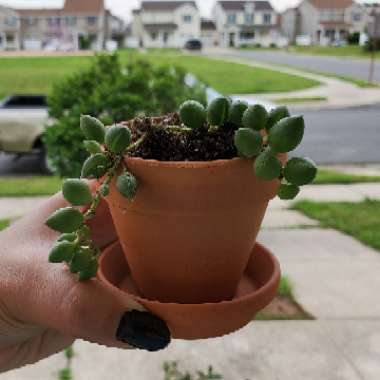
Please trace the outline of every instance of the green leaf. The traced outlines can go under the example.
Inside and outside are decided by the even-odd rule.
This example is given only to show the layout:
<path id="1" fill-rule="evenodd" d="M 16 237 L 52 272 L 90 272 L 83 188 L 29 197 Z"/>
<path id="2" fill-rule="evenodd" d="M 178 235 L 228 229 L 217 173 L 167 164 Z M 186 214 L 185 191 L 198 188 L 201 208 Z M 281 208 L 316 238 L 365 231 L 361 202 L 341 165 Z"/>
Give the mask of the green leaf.
<path id="1" fill-rule="evenodd" d="M 179 112 L 182 123 L 186 126 L 192 129 L 196 129 L 202 127 L 206 120 L 206 111 L 202 104 L 194 100 L 190 100 L 183 103 L 180 108 Z"/>
<path id="2" fill-rule="evenodd" d="M 300 190 L 300 189 L 298 186 L 290 184 L 281 184 L 278 190 L 277 196 L 278 195 L 280 199 L 285 200 L 293 200 L 299 194 Z"/>
<path id="3" fill-rule="evenodd" d="M 288 161 L 285 167 L 284 172 L 285 179 L 290 183 L 294 185 L 301 186 L 309 184 L 313 182 L 316 177 L 317 173 L 317 168 L 314 162 L 307 158 L 301 158 L 295 157 Z"/>
<path id="4" fill-rule="evenodd" d="M 304 122 L 304 118 L 301 116 L 296 116 L 292 117 L 288 117 L 281 120 L 274 126 L 270 130 L 268 134 L 268 141 L 271 148 L 275 151 L 279 153 L 284 153 L 293 151 L 301 142 L 303 138 L 305 126 Z"/>
<path id="5" fill-rule="evenodd" d="M 270 181 L 280 177 L 282 170 L 282 164 L 280 161 L 271 150 L 272 149 L 267 148 L 266 150 L 259 155 L 256 159 L 254 163 L 254 169 L 256 176 L 264 180 Z"/>
<path id="6" fill-rule="evenodd" d="M 102 148 L 101 146 L 97 141 L 93 140 L 85 140 L 84 143 L 84 145 L 86 149 L 90 154 L 95 154 L 104 152 L 102 150 Z"/>
<path id="7" fill-rule="evenodd" d="M 240 155 L 247 158 L 251 158 L 258 155 L 261 151 L 263 146 L 263 139 L 260 133 L 251 129 L 247 128 L 241 128 L 236 131 L 234 139 L 235 145 Z"/>
<path id="8" fill-rule="evenodd" d="M 94 257 L 86 269 L 79 272 L 79 280 L 82 281 L 87 281 L 94 277 L 96 277 L 98 271 L 99 265 L 97 260 Z"/>
<path id="9" fill-rule="evenodd" d="M 114 125 L 107 130 L 105 138 L 105 143 L 109 151 L 116 154 L 119 154 L 123 152 L 127 149 L 131 142 L 132 137 L 131 132 L 128 128 L 120 125 Z"/>
<path id="10" fill-rule="evenodd" d="M 76 233 L 63 233 L 57 240 L 57 242 L 67 241 L 71 242 L 75 241 L 77 237 Z"/>
<path id="11" fill-rule="evenodd" d="M 229 116 L 230 100 L 224 97 L 220 97 L 215 99 L 208 105 L 207 112 L 207 119 L 210 125 L 215 126 L 223 126 L 227 121 Z"/>
<path id="12" fill-rule="evenodd" d="M 280 106 L 276 108 L 275 108 L 270 111 L 266 127 L 267 131 L 268 131 L 276 124 L 281 120 L 285 118 L 290 116 L 289 109 L 285 106 Z"/>
<path id="13" fill-rule="evenodd" d="M 244 112 L 247 110 L 248 106 L 249 106 L 247 102 L 239 100 L 233 102 L 230 108 L 229 115 L 229 121 L 233 124 L 239 127 L 243 126 L 242 125 L 242 121 Z"/>
<path id="14" fill-rule="evenodd" d="M 89 179 L 96 179 L 100 178 L 105 175 L 107 171 L 111 164 L 111 162 L 107 156 L 103 154 L 96 154 L 91 156 L 87 159 L 83 165 L 81 177 Z"/>
<path id="15" fill-rule="evenodd" d="M 75 206 L 83 206 L 87 205 L 91 203 L 93 199 L 89 185 L 85 181 L 78 179 L 68 179 L 64 181 L 62 189 L 64 198 L 70 203 Z"/>
<path id="16" fill-rule="evenodd" d="M 91 116 L 87 115 L 82 115 L 80 121 L 80 127 L 85 136 L 87 140 L 93 140 L 99 143 L 99 144 L 103 144 L 104 143 L 105 133 L 105 128 L 103 124 L 97 119 Z"/>
<path id="17" fill-rule="evenodd" d="M 74 252 L 76 248 L 76 244 L 72 242 L 64 241 L 60 242 L 58 242 L 53 248 L 49 256 L 49 262 L 54 263 L 70 262 L 73 256 Z"/>
<path id="18" fill-rule="evenodd" d="M 257 104 L 258 105 L 249 106 L 247 110 L 244 112 L 242 121 L 243 125 L 246 128 L 250 128 L 259 131 L 264 129 L 267 123 L 268 118 L 268 114 L 265 108 L 261 105 Z"/>
<path id="19" fill-rule="evenodd" d="M 109 195 L 110 191 L 110 187 L 107 183 L 103 183 L 101 186 L 100 190 L 101 194 L 103 197 L 107 197 Z"/>
<path id="20" fill-rule="evenodd" d="M 119 192 L 125 197 L 130 200 L 134 199 L 136 195 L 138 187 L 138 182 L 136 178 L 130 173 L 126 171 L 124 173 L 117 178 L 116 185 Z"/>
<path id="21" fill-rule="evenodd" d="M 80 235 L 81 235 L 82 239 L 86 240 L 90 240 L 92 235 L 92 232 L 89 226 L 83 224 L 79 231 Z"/>
<path id="22" fill-rule="evenodd" d="M 81 247 L 80 249 L 76 251 L 70 265 L 70 271 L 73 273 L 79 273 L 79 272 L 87 270 L 91 265 L 94 255 L 93 257 L 93 252 L 90 248 L 86 247 Z"/>
<path id="23" fill-rule="evenodd" d="M 82 213 L 74 208 L 70 207 L 65 207 L 67 208 L 62 208 L 56 211 L 50 216 L 46 222 L 47 226 L 56 231 L 63 233 L 70 233 L 74 232 L 79 229 L 82 224 L 84 220 L 84 217 Z"/>

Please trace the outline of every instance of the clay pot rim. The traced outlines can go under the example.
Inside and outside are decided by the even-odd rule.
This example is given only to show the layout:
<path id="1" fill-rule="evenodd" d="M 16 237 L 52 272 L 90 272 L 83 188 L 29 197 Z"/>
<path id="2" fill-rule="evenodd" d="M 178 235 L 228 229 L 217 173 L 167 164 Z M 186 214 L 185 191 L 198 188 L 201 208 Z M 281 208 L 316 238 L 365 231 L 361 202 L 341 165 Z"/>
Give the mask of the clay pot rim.
<path id="1" fill-rule="evenodd" d="M 160 305 L 164 304 L 168 306 L 176 306 L 197 308 L 199 309 L 211 306 L 235 305 L 237 306 L 243 302 L 249 300 L 253 297 L 257 298 L 266 293 L 281 280 L 281 271 L 280 264 L 275 255 L 270 252 L 270 250 L 260 243 L 256 242 L 256 247 L 259 247 L 260 250 L 265 251 L 273 266 L 273 272 L 270 279 L 260 288 L 243 296 L 236 298 L 215 303 L 210 302 L 206 303 L 192 304 L 167 302 L 163 302 L 148 299 L 128 293 L 124 292 L 119 288 L 109 281 L 102 271 L 102 263 L 108 251 L 112 251 L 115 246 L 121 245 L 119 239 L 106 247 L 102 250 L 102 254 L 100 258 L 100 264 L 98 272 L 98 277 L 101 281 L 119 292 L 122 292 L 131 296 L 138 302 L 148 302 L 152 305 Z M 254 249 L 252 249 L 252 255 L 254 253 Z"/>
<path id="2" fill-rule="evenodd" d="M 153 159 L 145 159 L 138 157 L 133 157 L 126 155 L 124 161 L 127 165 L 130 163 L 136 165 L 147 167 L 152 167 L 186 169 L 205 169 L 225 167 L 231 167 L 240 162 L 247 161 L 247 159 L 237 157 L 230 159 L 224 159 L 209 161 L 161 161 Z"/>

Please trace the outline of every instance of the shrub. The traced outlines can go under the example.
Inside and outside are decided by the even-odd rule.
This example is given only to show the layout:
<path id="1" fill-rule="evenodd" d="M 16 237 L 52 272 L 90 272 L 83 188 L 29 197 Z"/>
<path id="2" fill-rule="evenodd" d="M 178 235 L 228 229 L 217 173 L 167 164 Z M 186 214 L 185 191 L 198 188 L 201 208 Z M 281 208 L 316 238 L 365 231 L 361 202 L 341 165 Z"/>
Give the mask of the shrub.
<path id="1" fill-rule="evenodd" d="M 83 113 L 97 117 L 105 124 L 111 124 L 130 119 L 141 113 L 148 116 L 165 114 L 176 109 L 178 104 L 189 98 L 206 103 L 205 89 L 200 85 L 190 87 L 185 84 L 185 71 L 178 67 L 152 65 L 142 60 L 133 60 L 125 64 L 121 63 L 118 55 L 98 56 L 93 64 L 87 69 L 80 71 L 57 83 L 54 87 L 51 95 L 48 100 L 49 108 L 49 115 L 54 122 L 47 129 L 44 138 L 50 160 L 60 176 L 69 177 L 76 177 L 80 175 L 82 165 L 88 155 L 83 146 L 83 134 L 79 126 L 78 120 Z"/>
<path id="2" fill-rule="evenodd" d="M 360 34 L 359 32 L 355 32 L 350 34 L 349 34 L 347 38 L 347 41 L 349 45 L 359 45 L 360 41 Z"/>
<path id="3" fill-rule="evenodd" d="M 370 52 L 376 51 L 380 51 L 380 37 L 373 37 L 368 40 L 364 47 L 365 51 Z"/>

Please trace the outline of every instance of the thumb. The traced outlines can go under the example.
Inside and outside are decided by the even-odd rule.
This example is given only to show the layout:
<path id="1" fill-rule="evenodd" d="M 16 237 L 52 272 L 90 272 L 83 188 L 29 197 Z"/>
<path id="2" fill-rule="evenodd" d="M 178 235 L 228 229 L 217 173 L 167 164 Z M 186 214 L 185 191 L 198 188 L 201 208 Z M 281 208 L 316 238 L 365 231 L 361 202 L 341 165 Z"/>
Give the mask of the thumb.
<path id="1" fill-rule="evenodd" d="M 146 311 L 131 298 L 105 285 L 97 279 L 86 282 L 78 282 L 68 271 L 58 267 L 57 269 L 43 272 L 41 277 L 28 287 L 28 293 L 25 299 L 29 299 L 28 312 L 28 319 L 37 324 L 49 327 L 69 336 L 112 347 L 125 348 L 137 348 L 152 351 L 157 351 L 166 347 L 170 342 L 170 332 L 164 321 Z"/>

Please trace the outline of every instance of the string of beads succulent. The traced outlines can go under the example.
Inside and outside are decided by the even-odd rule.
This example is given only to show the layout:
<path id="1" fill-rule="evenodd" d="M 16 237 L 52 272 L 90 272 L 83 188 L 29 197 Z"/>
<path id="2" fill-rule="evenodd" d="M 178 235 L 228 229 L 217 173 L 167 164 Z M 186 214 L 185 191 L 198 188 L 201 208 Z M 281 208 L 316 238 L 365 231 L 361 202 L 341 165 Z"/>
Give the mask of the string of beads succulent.
<path id="1" fill-rule="evenodd" d="M 138 190 L 138 180 L 123 165 L 124 156 L 134 153 L 147 143 L 149 130 L 142 133 L 132 133 L 128 125 L 117 124 L 106 128 L 98 119 L 87 115 L 81 117 L 80 126 L 85 138 L 84 145 L 90 155 L 83 165 L 80 179 L 68 179 L 64 181 L 62 191 L 64 197 L 71 206 L 60 209 L 53 213 L 46 222 L 47 226 L 62 234 L 57 240 L 50 253 L 49 260 L 53 263 L 67 263 L 71 272 L 78 275 L 79 280 L 83 281 L 91 279 L 97 274 L 100 251 L 93 241 L 88 223 L 95 215 L 101 199 L 109 194 L 111 182 L 114 178 L 119 193 L 132 202 Z M 316 176 L 317 168 L 311 160 L 297 157 L 290 159 L 284 166 L 278 158 L 278 154 L 292 151 L 301 143 L 304 133 L 304 120 L 302 116 L 291 117 L 286 107 L 278 107 L 268 113 L 262 105 L 249 106 L 246 102 L 240 101 L 232 102 L 229 98 L 219 97 L 212 101 L 207 108 L 192 99 L 181 104 L 178 116 L 167 120 L 178 120 L 178 125 L 167 125 L 163 122 L 150 124 L 151 129 L 164 132 L 165 136 L 190 134 L 198 130 L 206 131 L 206 135 L 213 136 L 220 130 L 230 130 L 233 135 L 232 147 L 240 157 L 252 160 L 253 170 L 258 178 L 269 181 L 279 178 L 282 182 L 277 193 L 281 199 L 294 199 L 298 194 L 301 186 L 311 183 Z M 87 180 L 97 180 L 98 186 L 95 192 Z"/>

